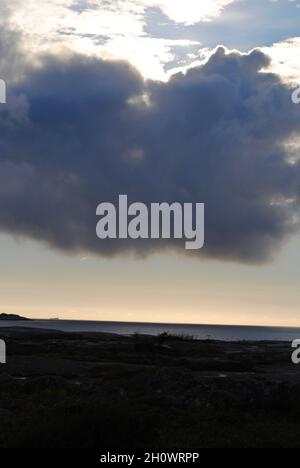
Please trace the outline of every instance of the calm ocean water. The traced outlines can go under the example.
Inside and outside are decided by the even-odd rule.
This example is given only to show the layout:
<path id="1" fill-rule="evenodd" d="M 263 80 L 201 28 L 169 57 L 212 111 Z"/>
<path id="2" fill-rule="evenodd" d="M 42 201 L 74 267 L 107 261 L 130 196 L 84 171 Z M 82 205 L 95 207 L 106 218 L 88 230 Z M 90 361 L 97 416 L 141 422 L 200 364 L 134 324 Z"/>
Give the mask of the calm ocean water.
<path id="1" fill-rule="evenodd" d="M 263 327 L 247 326 L 188 325 L 178 324 L 133 323 L 115 322 L 85 321 L 55 320 L 34 320 L 29 322 L 15 321 L 5 321 L 0 321 L 0 327 L 22 327 L 39 328 L 64 331 L 65 332 L 100 332 L 130 335 L 136 333 L 152 335 L 157 335 L 161 333 L 166 332 L 178 335 L 186 335 L 193 336 L 199 339 L 211 339 L 225 341 L 241 341 L 245 340 L 254 341 L 264 341 L 268 340 L 275 341 L 291 341 L 295 339 L 300 339 L 300 328 Z"/>

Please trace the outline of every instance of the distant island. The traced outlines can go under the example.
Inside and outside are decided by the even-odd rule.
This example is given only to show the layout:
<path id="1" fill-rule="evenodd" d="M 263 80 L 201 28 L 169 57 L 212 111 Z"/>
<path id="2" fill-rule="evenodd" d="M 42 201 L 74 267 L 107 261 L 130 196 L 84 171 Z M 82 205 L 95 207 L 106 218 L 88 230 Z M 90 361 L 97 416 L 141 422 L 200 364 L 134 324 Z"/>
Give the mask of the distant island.
<path id="1" fill-rule="evenodd" d="M 17 315 L 13 314 L 7 314 L 3 313 L 1 314 L 0 315 L 0 320 L 18 321 L 29 321 L 30 319 Z"/>

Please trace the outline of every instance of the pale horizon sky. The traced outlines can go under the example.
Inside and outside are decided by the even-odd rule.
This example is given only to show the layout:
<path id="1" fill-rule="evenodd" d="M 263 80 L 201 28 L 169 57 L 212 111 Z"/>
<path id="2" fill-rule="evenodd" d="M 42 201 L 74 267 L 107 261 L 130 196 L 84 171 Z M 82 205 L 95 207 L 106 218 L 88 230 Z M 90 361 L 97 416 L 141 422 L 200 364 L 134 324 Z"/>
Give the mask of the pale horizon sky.
<path id="1" fill-rule="evenodd" d="M 178 255 L 157 255 L 146 260 L 136 260 L 106 259 L 68 255 L 62 255 L 36 242 L 15 240 L 7 236 L 0 235 L 0 254 L 6 269 L 1 269 L 0 282 L 1 312 L 24 315 L 30 318 L 52 318 L 88 320 L 178 323 L 280 326 L 300 326 L 300 297 L 298 285 L 300 270 L 300 239 L 296 238 L 287 245 L 275 261 L 261 267 L 241 265 L 229 262 L 184 260 Z"/>

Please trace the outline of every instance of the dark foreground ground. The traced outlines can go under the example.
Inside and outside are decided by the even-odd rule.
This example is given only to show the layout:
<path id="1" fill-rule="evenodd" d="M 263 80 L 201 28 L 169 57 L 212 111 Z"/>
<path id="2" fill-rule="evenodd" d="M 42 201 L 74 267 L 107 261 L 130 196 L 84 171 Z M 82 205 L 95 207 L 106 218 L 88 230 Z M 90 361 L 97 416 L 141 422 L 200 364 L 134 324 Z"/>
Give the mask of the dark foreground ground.
<path id="1" fill-rule="evenodd" d="M 23 329 L 0 329 L 0 338 L 6 339 L 8 364 L 0 366 L 0 447 L 127 448 L 192 448 L 215 447 L 300 447 L 300 367 L 291 364 L 291 349 L 289 343 L 236 343 L 206 342 L 174 337 L 122 337 L 114 335 L 84 333 L 71 334 L 49 331 Z"/>

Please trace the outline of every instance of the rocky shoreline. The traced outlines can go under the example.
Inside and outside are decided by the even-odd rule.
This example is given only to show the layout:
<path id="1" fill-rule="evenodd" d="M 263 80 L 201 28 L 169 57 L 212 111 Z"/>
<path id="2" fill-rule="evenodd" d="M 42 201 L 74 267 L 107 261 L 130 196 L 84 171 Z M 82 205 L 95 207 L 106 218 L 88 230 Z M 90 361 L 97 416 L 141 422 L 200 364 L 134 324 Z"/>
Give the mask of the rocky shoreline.
<path id="1" fill-rule="evenodd" d="M 0 366 L 0 416 L 1 420 L 0 447 L 124 448 L 154 447 L 158 448 L 249 447 L 300 447 L 299 415 L 300 411 L 300 368 L 291 363 L 291 344 L 279 342 L 236 342 L 198 341 L 191 338 L 163 335 L 156 337 L 135 335 L 131 337 L 98 333 L 67 333 L 55 331 L 22 328 L 1 328 L 0 337 L 7 343 L 7 364 Z"/>
<path id="2" fill-rule="evenodd" d="M 20 316 L 15 314 L 11 314 L 1 313 L 0 316 L 0 321 L 30 321 L 31 319 Z"/>

